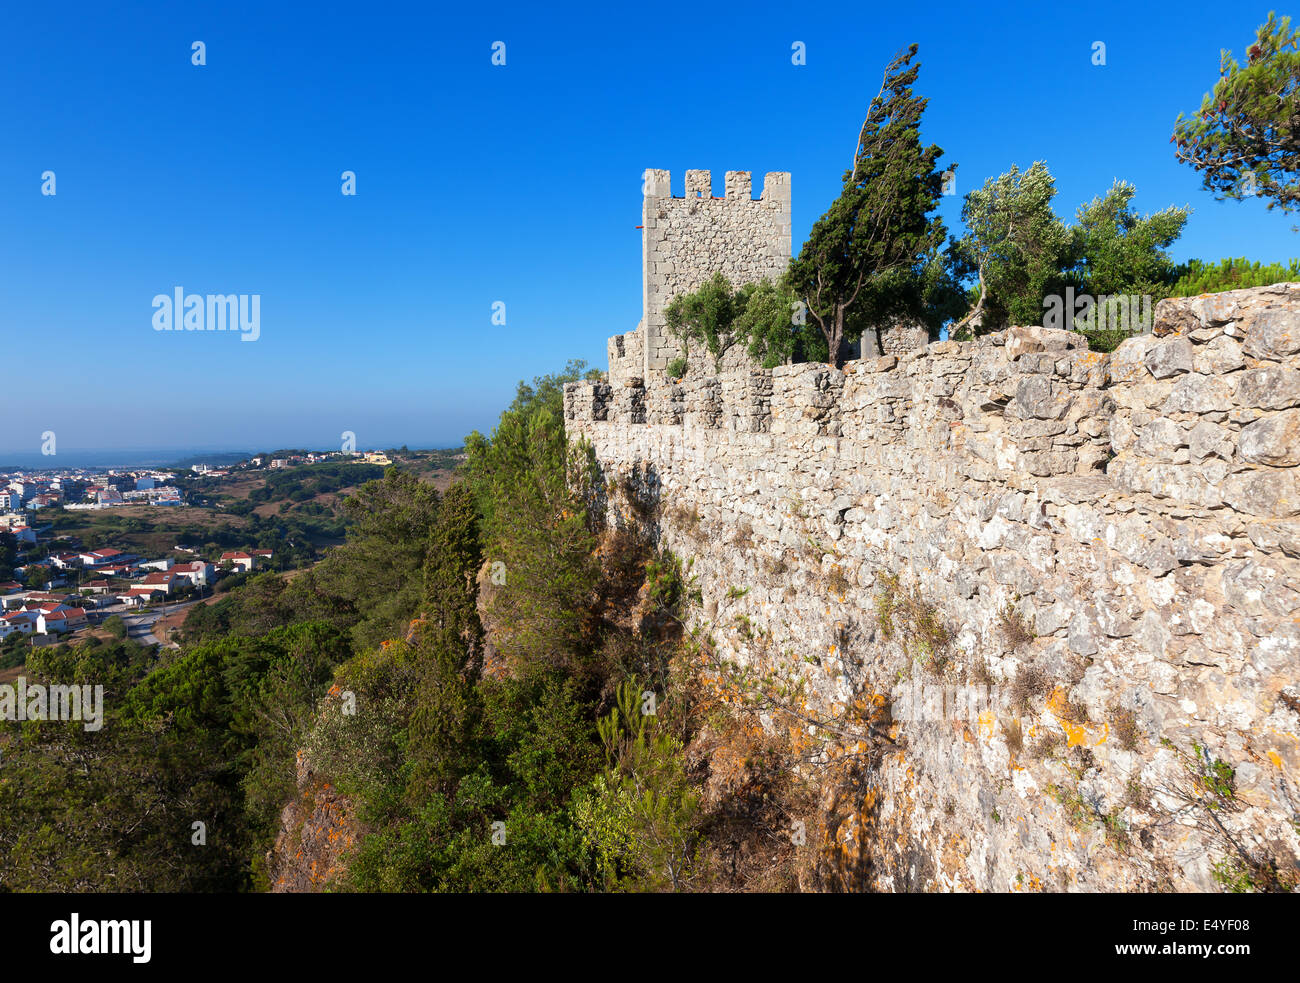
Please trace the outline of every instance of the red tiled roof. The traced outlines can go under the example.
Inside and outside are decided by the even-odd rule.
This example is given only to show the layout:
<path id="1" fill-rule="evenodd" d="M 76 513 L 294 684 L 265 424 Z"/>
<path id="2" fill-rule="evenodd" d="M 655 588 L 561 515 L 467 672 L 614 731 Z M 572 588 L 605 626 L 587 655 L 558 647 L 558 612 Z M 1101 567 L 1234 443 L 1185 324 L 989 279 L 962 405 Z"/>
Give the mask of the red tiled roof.
<path id="1" fill-rule="evenodd" d="M 84 609 L 80 608 L 74 608 L 63 611 L 53 612 L 45 612 L 46 621 L 56 621 L 80 618 L 84 618 L 86 613 Z"/>

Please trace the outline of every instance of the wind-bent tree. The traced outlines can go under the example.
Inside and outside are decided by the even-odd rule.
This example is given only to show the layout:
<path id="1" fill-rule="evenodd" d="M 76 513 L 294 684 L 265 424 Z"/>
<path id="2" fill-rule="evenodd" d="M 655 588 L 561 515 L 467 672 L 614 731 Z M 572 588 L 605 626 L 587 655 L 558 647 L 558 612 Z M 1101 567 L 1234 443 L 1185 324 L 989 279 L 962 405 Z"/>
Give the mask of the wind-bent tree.
<path id="1" fill-rule="evenodd" d="M 1070 263 L 1063 271 L 1064 282 L 1101 304 L 1102 298 L 1149 297 L 1148 305 L 1169 295 L 1177 276 L 1177 267 L 1165 249 L 1179 237 L 1192 210 L 1171 206 L 1150 216 L 1139 216 L 1130 206 L 1137 189 L 1127 182 L 1116 181 L 1105 195 L 1096 197 L 1077 210 L 1077 224 L 1071 227 Z M 1128 322 L 1128 314 L 1118 314 L 1120 320 L 1112 320 L 1116 309 L 1110 306 L 1105 309 L 1113 313 L 1099 322 L 1090 317 L 1073 319 L 1073 329 L 1085 334 L 1093 351 L 1112 351 L 1138 328 Z"/>
<path id="2" fill-rule="evenodd" d="M 918 46 L 913 44 L 893 57 L 886 69 L 880 93 L 872 100 L 859 137 L 852 168 L 845 172 L 841 194 L 815 225 L 789 272 L 789 281 L 828 344 L 827 360 L 837 368 L 843 364 L 847 344 L 869 329 L 878 333 L 903 318 L 921 316 L 916 281 L 922 277 L 928 258 L 944 240 L 946 231 L 939 217 L 929 217 L 941 197 L 944 179 L 935 166 L 943 151 L 937 146 L 922 147 L 919 136 L 920 121 L 928 101 L 911 93 L 921 65 L 910 65 Z"/>
<path id="3" fill-rule="evenodd" d="M 1135 185 L 1117 180 L 1108 192 L 1078 209 L 1076 225 L 1071 228 L 1073 253 L 1076 261 L 1073 271 L 1081 288 L 1092 296 L 1126 294 L 1163 294 L 1177 278 L 1176 265 L 1165 249 L 1179 237 L 1191 213 L 1190 209 L 1171 206 L 1155 214 L 1141 217 L 1131 209 L 1131 202 L 1136 192 Z"/>
<path id="4" fill-rule="evenodd" d="M 962 273 L 978 277 L 978 298 L 970 311 L 950 328 L 950 337 L 962 337 L 973 324 L 976 333 L 985 334 L 1007 323 L 1030 324 L 1042 320 L 1042 299 L 1057 287 L 1068 259 L 1071 234 L 1050 207 L 1057 189 L 1045 163 L 1040 161 L 1021 174 L 1016 166 L 965 197 L 961 217 L 967 231 L 952 249 Z"/>
<path id="5" fill-rule="evenodd" d="M 1264 196 L 1269 209 L 1279 206 L 1287 213 L 1300 204 L 1300 30 L 1291 31 L 1291 19 L 1270 13 L 1267 22 L 1258 29 L 1257 40 L 1248 48 L 1246 66 L 1241 66 L 1225 48 L 1221 55 L 1220 76 L 1212 92 L 1205 95 L 1200 110 L 1188 120 L 1179 115 L 1171 141 L 1176 144 L 1176 157 L 1202 173 L 1204 187 L 1221 200 Z"/>

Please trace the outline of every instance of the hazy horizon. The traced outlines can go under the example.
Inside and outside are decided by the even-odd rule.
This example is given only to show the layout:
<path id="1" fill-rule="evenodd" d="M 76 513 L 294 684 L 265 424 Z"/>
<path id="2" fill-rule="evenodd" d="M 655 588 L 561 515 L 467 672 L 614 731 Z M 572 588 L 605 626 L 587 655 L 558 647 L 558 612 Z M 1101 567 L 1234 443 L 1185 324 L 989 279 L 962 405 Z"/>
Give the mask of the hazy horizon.
<path id="1" fill-rule="evenodd" d="M 337 450 L 338 447 L 306 442 L 278 442 L 251 449 L 244 447 L 200 446 L 181 447 L 75 448 L 52 455 L 26 452 L 0 452 L 0 471 L 15 470 L 44 471 L 71 468 L 130 468 L 163 467 L 205 455 L 228 457 L 239 454 L 241 460 L 280 449 L 300 449 L 319 452 Z M 463 447 L 463 440 L 453 443 L 414 443 L 410 441 L 380 442 L 369 445 L 357 444 L 357 450 L 385 450 L 405 446 L 412 451 L 449 450 Z"/>

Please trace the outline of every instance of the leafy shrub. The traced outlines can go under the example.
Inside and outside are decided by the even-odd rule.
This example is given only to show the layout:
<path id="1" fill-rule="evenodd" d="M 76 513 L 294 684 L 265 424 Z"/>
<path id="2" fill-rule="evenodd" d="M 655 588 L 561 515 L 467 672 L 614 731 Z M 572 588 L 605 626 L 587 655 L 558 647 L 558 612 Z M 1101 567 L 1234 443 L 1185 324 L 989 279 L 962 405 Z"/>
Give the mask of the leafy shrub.
<path id="1" fill-rule="evenodd" d="M 649 588 L 649 597 L 654 604 L 673 614 L 680 614 L 681 603 L 689 596 L 689 584 L 684 573 L 682 561 L 673 553 L 666 551 L 657 558 L 649 561 L 646 566 L 646 582 Z"/>
<path id="2" fill-rule="evenodd" d="M 684 350 L 689 352 L 692 341 L 702 345 L 714 357 L 715 369 L 719 368 L 724 354 L 735 343 L 732 326 L 737 307 L 737 297 L 729 280 L 720 272 L 715 274 L 695 291 L 675 296 L 664 311 L 667 328 L 681 343 Z"/>
<path id="3" fill-rule="evenodd" d="M 583 835 L 583 845 L 605 890 L 680 890 L 694 863 L 698 835 L 696 826 L 699 803 L 686 778 L 681 759 L 681 742 L 661 730 L 658 716 L 643 712 L 641 688 L 634 677 L 620 686 L 615 707 L 597 724 L 609 766 L 576 801 L 575 816 Z"/>
<path id="4" fill-rule="evenodd" d="M 1220 800 L 1231 801 L 1235 795 L 1235 770 L 1225 762 L 1217 758 L 1211 758 L 1207 749 L 1193 742 L 1193 747 L 1198 757 L 1203 760 L 1203 769 L 1198 777 L 1200 785 L 1210 794 Z"/>
<path id="5" fill-rule="evenodd" d="M 475 432 L 466 439 L 466 478 L 478 508 L 484 556 L 499 558 L 509 572 L 509 589 L 497 592 L 491 601 L 489 615 L 517 672 L 537 666 L 562 666 L 582 671 L 597 643 L 590 605 L 601 576 L 595 553 L 597 539 L 587 507 L 596 475 L 590 446 L 568 442 L 563 419 L 563 384 L 581 378 L 585 365 L 572 362 L 562 374 L 535 379 L 533 387 L 521 383 L 515 402 L 504 413 L 490 438 Z"/>

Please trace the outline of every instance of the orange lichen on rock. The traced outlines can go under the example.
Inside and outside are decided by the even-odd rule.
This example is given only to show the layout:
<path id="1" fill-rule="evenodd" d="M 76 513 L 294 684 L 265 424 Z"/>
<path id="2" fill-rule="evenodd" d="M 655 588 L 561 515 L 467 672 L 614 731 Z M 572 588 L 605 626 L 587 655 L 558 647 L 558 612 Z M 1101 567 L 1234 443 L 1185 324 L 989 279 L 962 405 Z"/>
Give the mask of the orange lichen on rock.
<path id="1" fill-rule="evenodd" d="M 1067 693 L 1063 687 L 1057 686 L 1048 701 L 1048 708 L 1056 718 L 1064 733 L 1068 747 L 1087 747 L 1098 746 L 1106 741 L 1109 730 L 1108 725 L 1104 723 L 1092 728 L 1075 720 L 1069 709 Z"/>
<path id="2" fill-rule="evenodd" d="M 336 790 L 332 783 L 314 780 L 308 771 L 302 770 L 299 777 L 302 782 L 301 796 L 286 806 L 281 815 L 281 829 L 269 858 L 268 879 L 273 893 L 312 892 L 322 890 L 346 871 L 347 855 L 361 831 L 349 801 Z"/>

